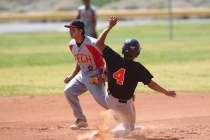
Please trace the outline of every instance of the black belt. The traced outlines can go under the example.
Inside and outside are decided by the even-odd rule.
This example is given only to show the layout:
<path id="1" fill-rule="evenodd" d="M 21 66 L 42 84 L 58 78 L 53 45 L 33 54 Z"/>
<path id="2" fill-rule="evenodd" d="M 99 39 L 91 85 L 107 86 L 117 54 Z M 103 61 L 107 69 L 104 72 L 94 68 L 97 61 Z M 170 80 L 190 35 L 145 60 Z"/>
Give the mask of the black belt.
<path id="1" fill-rule="evenodd" d="M 119 99 L 118 102 L 121 103 L 127 103 L 128 100 L 123 100 Z M 108 90 L 108 95 L 111 95 L 109 91 Z M 116 98 L 116 97 L 115 96 L 115 98 Z"/>

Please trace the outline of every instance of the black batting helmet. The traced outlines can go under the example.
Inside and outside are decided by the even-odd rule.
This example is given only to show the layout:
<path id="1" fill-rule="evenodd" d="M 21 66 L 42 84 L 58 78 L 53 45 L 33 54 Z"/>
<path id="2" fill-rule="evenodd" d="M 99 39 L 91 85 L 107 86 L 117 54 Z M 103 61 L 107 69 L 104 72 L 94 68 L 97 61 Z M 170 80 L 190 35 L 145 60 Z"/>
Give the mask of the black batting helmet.
<path id="1" fill-rule="evenodd" d="M 126 55 L 124 56 L 132 57 L 136 57 L 140 54 L 140 50 L 142 49 L 140 46 L 139 42 L 135 39 L 127 39 L 124 43 L 124 44 L 122 48 L 122 54 Z"/>

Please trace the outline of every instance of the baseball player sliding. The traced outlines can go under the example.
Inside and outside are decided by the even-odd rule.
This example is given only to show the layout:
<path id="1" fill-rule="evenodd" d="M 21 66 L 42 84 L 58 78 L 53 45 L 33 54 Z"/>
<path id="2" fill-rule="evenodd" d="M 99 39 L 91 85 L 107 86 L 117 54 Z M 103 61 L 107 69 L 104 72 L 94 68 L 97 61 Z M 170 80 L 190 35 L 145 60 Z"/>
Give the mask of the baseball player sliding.
<path id="1" fill-rule="evenodd" d="M 86 117 L 83 113 L 82 109 L 80 105 L 78 96 L 79 96 L 88 90 L 94 98 L 96 102 L 106 109 L 108 109 L 108 107 L 105 101 L 105 92 L 104 81 L 100 82 L 95 75 L 102 75 L 104 71 L 104 63 L 103 58 L 101 53 L 96 46 L 96 39 L 93 38 L 85 35 L 84 24 L 83 22 L 77 19 L 72 21 L 69 25 L 65 25 L 66 28 L 69 28 L 69 32 L 72 39 L 69 44 L 69 48 L 72 53 L 73 54 L 76 61 L 76 66 L 72 74 L 67 77 L 64 81 L 67 85 L 64 90 L 65 95 L 68 102 L 72 108 L 73 109 L 73 113 L 77 120 L 74 124 L 69 127 L 72 129 L 77 129 L 87 127 L 88 125 Z M 81 74 L 78 74 L 80 71 L 81 70 Z"/>
<path id="2" fill-rule="evenodd" d="M 113 16 L 109 20 L 109 24 L 102 32 L 97 40 L 96 44 L 99 49 L 102 53 L 106 62 L 108 69 L 108 93 L 106 97 L 106 101 L 109 107 L 113 110 L 115 119 L 120 123 L 116 128 L 112 130 L 114 136 L 119 137 L 123 137 L 128 135 L 135 127 L 136 115 L 134 103 L 133 98 L 136 87 L 139 81 L 145 85 L 154 90 L 162 93 L 166 95 L 171 97 L 175 97 L 176 95 L 175 91 L 165 89 L 152 80 L 153 76 L 141 63 L 133 61 L 141 53 L 141 48 L 139 42 L 135 39 L 127 39 L 124 43 L 122 49 L 123 58 L 117 53 L 108 46 L 104 44 L 106 37 L 109 32 L 117 23 L 117 18 Z"/>

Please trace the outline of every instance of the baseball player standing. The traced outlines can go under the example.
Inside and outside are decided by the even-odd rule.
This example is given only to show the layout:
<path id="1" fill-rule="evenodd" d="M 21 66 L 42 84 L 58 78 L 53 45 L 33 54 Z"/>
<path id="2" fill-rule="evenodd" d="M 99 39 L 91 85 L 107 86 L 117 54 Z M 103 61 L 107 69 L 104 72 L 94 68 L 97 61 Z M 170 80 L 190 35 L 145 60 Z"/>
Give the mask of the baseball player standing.
<path id="1" fill-rule="evenodd" d="M 121 123 L 117 127 L 112 130 L 113 134 L 117 137 L 123 137 L 129 134 L 135 127 L 136 114 L 135 109 L 133 97 L 138 82 L 142 82 L 145 85 L 154 90 L 162 93 L 166 95 L 171 97 L 175 97 L 176 95 L 175 91 L 168 90 L 162 87 L 152 80 L 153 76 L 141 63 L 133 61 L 140 54 L 141 48 L 139 42 L 135 39 L 127 39 L 124 43 L 122 50 L 123 58 L 109 47 L 104 44 L 107 35 L 111 29 L 115 26 L 117 22 L 117 18 L 113 16 L 109 20 L 109 24 L 103 31 L 99 36 L 98 40 L 97 40 L 96 44 L 99 49 L 102 52 L 108 68 L 108 93 L 106 97 L 106 101 L 109 107 L 113 110 L 115 119 Z"/>
<path id="2" fill-rule="evenodd" d="M 90 1 L 92 0 L 83 0 L 84 5 L 80 6 L 78 9 L 78 13 L 77 18 L 84 22 L 85 26 L 85 31 L 86 35 L 96 38 L 97 38 L 96 27 L 96 19 L 97 21 L 96 11 L 94 7 L 90 5 Z"/>
<path id="3" fill-rule="evenodd" d="M 96 46 L 96 39 L 85 35 L 84 24 L 83 22 L 77 19 L 71 22 L 70 25 L 66 25 L 63 27 L 69 28 L 69 32 L 72 39 L 69 44 L 69 48 L 72 53 L 73 54 L 76 61 L 76 66 L 72 74 L 67 77 L 63 82 L 68 83 L 64 90 L 64 91 L 66 98 L 73 110 L 73 114 L 77 119 L 75 123 L 69 128 L 76 129 L 77 129 L 88 126 L 86 117 L 83 113 L 82 109 L 80 105 L 78 96 L 79 96 L 88 90 L 94 98 L 96 102 L 102 106 L 103 108 L 108 109 L 108 107 L 105 101 L 105 87 L 104 83 L 102 84 L 97 85 L 93 85 L 89 83 L 89 77 L 92 75 L 99 74 L 104 72 L 104 63 L 103 58 L 101 53 Z M 81 74 L 78 74 L 80 70 L 81 70 Z"/>

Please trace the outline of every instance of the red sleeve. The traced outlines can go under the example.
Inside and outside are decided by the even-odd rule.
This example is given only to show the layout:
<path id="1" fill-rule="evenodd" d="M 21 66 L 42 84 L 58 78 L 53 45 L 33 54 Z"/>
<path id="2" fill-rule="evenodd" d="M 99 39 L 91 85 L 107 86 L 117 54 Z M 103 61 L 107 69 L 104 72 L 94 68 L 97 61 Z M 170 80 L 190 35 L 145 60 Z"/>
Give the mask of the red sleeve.
<path id="1" fill-rule="evenodd" d="M 73 45 L 69 45 L 69 48 L 72 53 L 72 51 Z"/>

